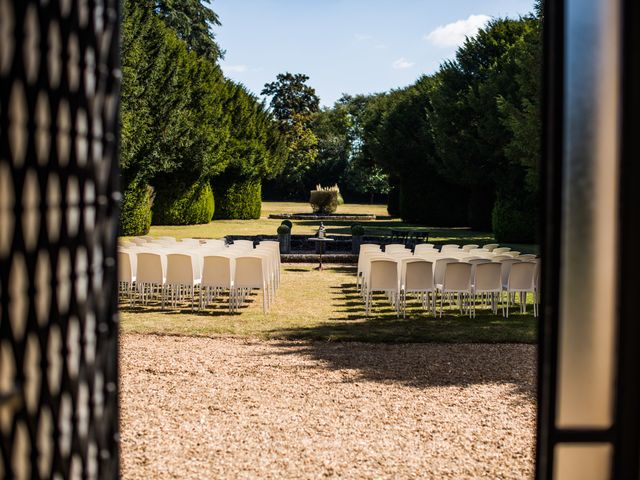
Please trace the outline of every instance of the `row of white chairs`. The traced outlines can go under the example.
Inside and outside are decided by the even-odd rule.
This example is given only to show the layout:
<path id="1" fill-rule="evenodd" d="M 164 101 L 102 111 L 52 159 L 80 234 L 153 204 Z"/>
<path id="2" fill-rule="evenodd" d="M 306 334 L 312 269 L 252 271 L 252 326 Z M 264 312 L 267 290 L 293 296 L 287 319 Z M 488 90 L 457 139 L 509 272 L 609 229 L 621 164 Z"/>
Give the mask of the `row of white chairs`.
<path id="1" fill-rule="evenodd" d="M 267 312 L 276 295 L 280 282 L 280 258 L 278 241 L 264 241 L 255 246 L 252 241 L 236 241 L 231 245 L 225 245 L 224 241 L 210 242 L 198 242 L 152 239 L 146 242 L 134 242 L 119 246 L 119 280 L 121 297 L 129 299 L 133 303 L 139 302 L 144 305 L 158 299 L 162 308 L 168 303 L 175 307 L 182 301 L 190 301 L 192 309 L 197 299 L 199 309 L 204 309 L 223 292 L 229 292 L 229 311 L 236 311 L 245 301 L 251 290 L 261 290 L 263 299 L 263 312 Z"/>
<path id="2" fill-rule="evenodd" d="M 363 245 L 360 252 L 357 285 L 363 297 L 367 314 L 370 310 L 373 293 L 380 292 L 385 293 L 397 312 L 406 315 L 406 294 L 417 294 L 422 301 L 423 306 L 430 309 L 435 315 L 437 297 L 440 297 L 440 317 L 444 309 L 444 301 L 451 303 L 456 296 L 461 312 L 474 316 L 477 303 L 487 304 L 495 314 L 500 303 L 503 316 L 508 316 L 511 304 L 519 296 L 520 311 L 525 314 L 527 293 L 533 294 L 534 317 L 538 315 L 539 288 L 539 261 L 529 256 L 522 258 L 495 255 L 491 258 L 466 255 L 456 255 L 450 250 L 412 254 L 410 250 L 398 247 L 382 252 L 378 245 Z"/>

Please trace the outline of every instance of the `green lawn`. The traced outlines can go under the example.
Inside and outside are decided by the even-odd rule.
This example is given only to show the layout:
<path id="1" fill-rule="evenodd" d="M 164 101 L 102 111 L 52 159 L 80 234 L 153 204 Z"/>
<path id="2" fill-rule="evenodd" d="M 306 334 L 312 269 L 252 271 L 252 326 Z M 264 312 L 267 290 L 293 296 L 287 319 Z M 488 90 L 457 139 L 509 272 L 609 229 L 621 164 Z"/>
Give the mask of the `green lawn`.
<path id="1" fill-rule="evenodd" d="M 440 319 L 426 314 L 416 303 L 410 305 L 407 319 L 398 319 L 388 304 L 380 298 L 373 313 L 367 318 L 361 301 L 355 289 L 355 271 L 353 266 L 330 266 L 322 272 L 314 271 L 310 265 L 283 265 L 282 285 L 277 299 L 268 315 L 262 315 L 261 300 L 257 295 L 241 312 L 229 315 L 225 304 L 218 304 L 207 312 L 191 312 L 188 308 L 174 311 L 161 311 L 157 308 L 133 308 L 125 306 L 121 314 L 123 332 L 189 335 L 228 335 L 265 338 L 310 339 L 329 341 L 411 342 L 535 342 L 537 321 L 530 315 L 514 314 L 508 319 L 482 312 L 472 320 L 452 310 Z M 268 220 L 269 213 L 311 212 L 309 204 L 289 202 L 264 202 L 260 219 L 247 221 L 217 220 L 205 225 L 185 226 L 153 226 L 149 235 L 160 236 L 220 238 L 226 235 L 245 235 L 274 234 L 281 220 Z M 423 228 L 430 232 L 430 239 L 436 243 L 486 243 L 494 241 L 491 233 L 474 231 L 467 228 L 444 228 L 410 225 L 388 216 L 385 205 L 342 205 L 338 211 L 344 213 L 374 213 L 379 219 L 363 223 L 367 228 L 379 230 L 404 227 Z M 313 234 L 317 229 L 320 222 L 294 220 L 293 234 Z M 334 234 L 349 234 L 351 222 L 325 222 L 328 232 Z M 537 252 L 537 245 L 508 245 L 523 252 Z"/>
<path id="2" fill-rule="evenodd" d="M 531 307 L 525 316 L 513 309 L 511 317 L 494 316 L 486 310 L 479 310 L 476 318 L 463 317 L 453 308 L 441 318 L 425 313 L 417 302 L 410 303 L 407 319 L 398 318 L 384 298 L 379 296 L 371 316 L 365 316 L 363 303 L 355 289 L 355 268 L 351 266 L 328 266 L 322 271 L 313 270 L 313 265 L 299 264 L 287 264 L 283 267 L 281 288 L 270 312 L 263 314 L 261 298 L 257 293 L 239 313 L 229 314 L 226 303 L 221 301 L 205 312 L 192 312 L 189 308 L 161 311 L 157 307 L 141 308 L 124 306 L 121 313 L 121 327 L 124 332 L 211 336 L 224 335 L 260 338 L 299 339 L 330 341 L 484 343 L 500 343 L 505 342 L 532 343 L 536 341 L 537 320 L 531 314 Z"/>
<path id="3" fill-rule="evenodd" d="M 149 234 L 153 236 L 173 236 L 177 238 L 193 237 L 218 238 L 228 235 L 274 235 L 282 220 L 268 220 L 269 213 L 311 213 L 311 209 L 308 203 L 300 202 L 263 202 L 261 218 L 256 220 L 216 220 L 204 225 L 182 226 L 153 226 Z M 385 205 L 348 204 L 339 207 L 338 213 L 373 213 L 379 218 L 375 221 L 361 222 L 368 229 L 382 230 L 402 228 L 423 229 L 430 233 L 430 240 L 436 243 L 474 243 L 481 244 L 493 242 L 494 238 L 491 232 L 478 232 L 465 227 L 455 228 L 443 228 L 403 223 L 400 219 L 389 217 Z M 308 235 L 315 233 L 320 223 L 319 221 L 301 220 L 294 220 L 292 233 Z M 324 223 L 329 234 L 350 234 L 350 226 L 355 222 L 351 221 L 332 221 Z M 506 244 L 514 249 L 526 253 L 537 253 L 537 246 L 529 244 Z"/>

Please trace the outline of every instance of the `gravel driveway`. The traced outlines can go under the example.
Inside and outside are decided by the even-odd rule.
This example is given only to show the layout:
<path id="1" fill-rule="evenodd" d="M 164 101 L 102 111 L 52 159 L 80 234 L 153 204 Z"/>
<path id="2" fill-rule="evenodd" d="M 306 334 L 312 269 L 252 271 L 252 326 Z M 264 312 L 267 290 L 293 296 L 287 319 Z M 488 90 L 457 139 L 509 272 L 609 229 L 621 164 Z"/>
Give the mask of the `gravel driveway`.
<path id="1" fill-rule="evenodd" d="M 141 335 L 121 336 L 122 472 L 124 479 L 248 479 L 325 478 L 358 479 L 450 478 L 524 479 L 532 476 L 535 420 L 535 347 L 528 345 L 476 345 L 324 343 Z"/>

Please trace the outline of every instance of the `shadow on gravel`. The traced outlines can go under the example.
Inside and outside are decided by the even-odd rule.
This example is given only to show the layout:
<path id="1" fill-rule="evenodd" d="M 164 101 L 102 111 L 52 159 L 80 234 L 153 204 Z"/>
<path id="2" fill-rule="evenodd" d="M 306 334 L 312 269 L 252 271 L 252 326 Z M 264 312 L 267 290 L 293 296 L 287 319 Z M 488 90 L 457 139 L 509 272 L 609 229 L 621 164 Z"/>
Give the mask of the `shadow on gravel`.
<path id="1" fill-rule="evenodd" d="M 480 384 L 513 384 L 516 391 L 531 400 L 535 400 L 536 384 L 536 347 L 531 345 L 503 344 L 387 344 L 310 342 L 306 343 L 283 342 L 278 345 L 282 355 L 305 355 L 321 362 L 317 368 L 339 369 L 351 372 L 356 371 L 357 376 L 347 375 L 348 382 L 367 381 L 384 382 L 398 382 L 418 388 L 455 386 L 462 387 Z"/>

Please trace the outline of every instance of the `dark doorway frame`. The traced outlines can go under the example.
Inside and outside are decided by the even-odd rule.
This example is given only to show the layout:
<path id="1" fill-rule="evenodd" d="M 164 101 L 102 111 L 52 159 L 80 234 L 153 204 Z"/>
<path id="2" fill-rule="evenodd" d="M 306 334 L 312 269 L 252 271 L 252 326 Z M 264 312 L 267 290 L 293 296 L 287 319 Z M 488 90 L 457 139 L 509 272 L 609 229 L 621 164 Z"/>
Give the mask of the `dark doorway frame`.
<path id="1" fill-rule="evenodd" d="M 536 476 L 540 480 L 559 478 L 555 450 L 558 445 L 609 445 L 611 453 L 609 466 L 610 478 L 640 479 L 640 318 L 637 307 L 637 288 L 640 283 L 640 252 L 638 241 L 640 230 L 640 139 L 637 122 L 640 103 L 640 3 L 636 0 L 586 0 L 604 9 L 619 9 L 620 23 L 618 52 L 620 70 L 606 73 L 617 76 L 620 89 L 619 128 L 619 159 L 610 159 L 619 162 L 618 209 L 610 213 L 617 218 L 618 230 L 617 255 L 614 259 L 617 281 L 617 308 L 610 321 L 615 323 L 616 331 L 614 355 L 613 409 L 611 425 L 607 428 L 558 428 L 557 418 L 561 316 L 560 312 L 563 299 L 561 279 L 563 229 L 564 173 L 567 136 L 565 110 L 570 86 L 565 77 L 567 69 L 566 47 L 569 35 L 577 34 L 567 29 L 569 0 L 547 0 L 544 4 L 543 156 L 541 170 L 541 191 L 543 195 L 543 215 L 541 219 L 543 271 L 543 312 L 539 336 L 539 377 Z M 573 1 L 573 15 L 581 15 Z M 579 32 L 587 37 L 591 32 Z"/>

